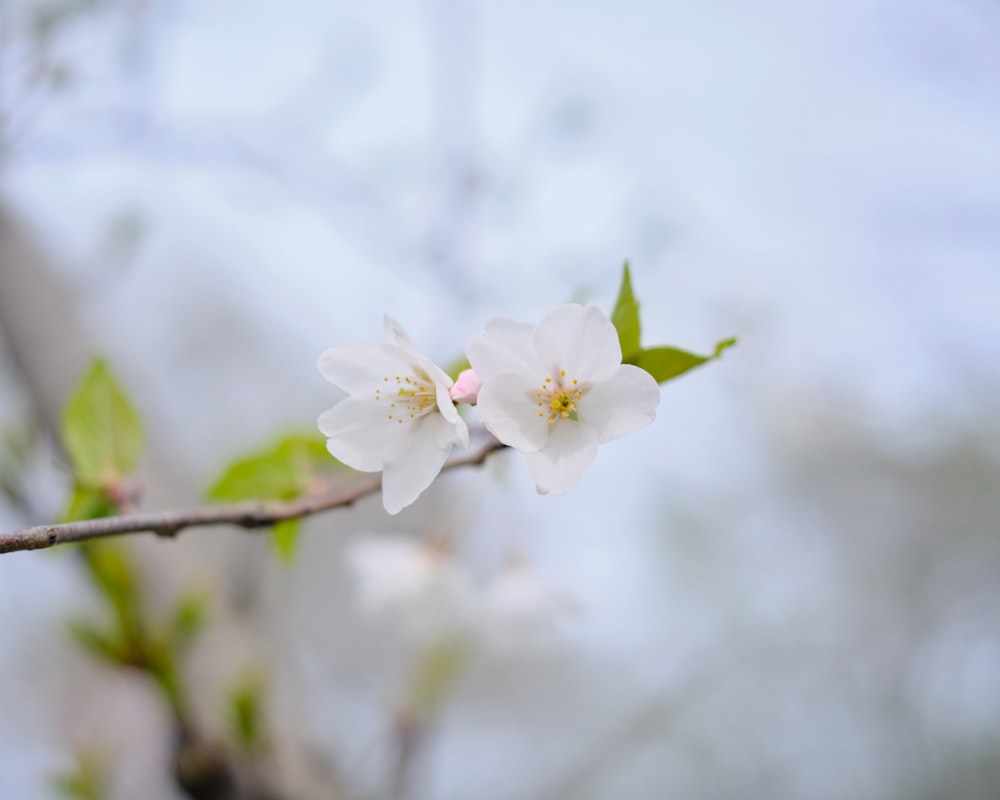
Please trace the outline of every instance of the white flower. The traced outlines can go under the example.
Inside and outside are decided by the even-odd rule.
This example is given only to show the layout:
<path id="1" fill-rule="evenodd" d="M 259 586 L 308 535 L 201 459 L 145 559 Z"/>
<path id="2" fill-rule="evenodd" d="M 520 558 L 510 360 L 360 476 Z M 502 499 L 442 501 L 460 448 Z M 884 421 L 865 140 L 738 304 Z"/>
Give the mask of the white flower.
<path id="1" fill-rule="evenodd" d="M 519 655 L 543 653 L 556 643 L 558 619 L 566 613 L 577 609 L 576 603 L 567 595 L 546 584 L 530 566 L 519 563 L 508 567 L 493 579 L 483 590 L 478 607 L 478 629 L 485 645 L 491 651 L 500 655 Z"/>
<path id="2" fill-rule="evenodd" d="M 606 314 L 597 307 L 572 304 L 553 311 L 536 327 L 500 318 L 488 321 L 485 333 L 472 337 L 466 350 L 472 367 L 484 382 L 478 396 L 478 410 L 483 423 L 497 439 L 523 452 L 540 494 L 561 494 L 572 488 L 595 458 L 598 445 L 625 435 L 652 423 L 659 400 L 659 387 L 651 375 L 636 366 L 621 364 L 622 355 L 616 329 Z"/>
<path id="3" fill-rule="evenodd" d="M 323 377 L 350 395 L 319 417 L 319 429 L 328 437 L 327 447 L 332 455 L 352 468 L 366 472 L 383 471 L 383 504 L 387 513 L 394 514 L 414 502 L 436 477 L 456 442 L 467 448 L 469 440 L 468 428 L 458 413 L 449 394 L 452 381 L 441 369 L 420 353 L 398 323 L 386 315 L 385 328 L 391 343 L 360 342 L 328 350 L 319 359 L 318 368 Z"/>
<path id="4" fill-rule="evenodd" d="M 361 540 L 349 546 L 346 553 L 346 562 L 356 581 L 359 604 L 366 612 L 390 617 L 400 624 L 405 634 L 421 640 L 435 639 L 464 628 L 471 611 L 471 589 L 465 572 L 449 552 L 412 538 L 400 535 L 380 535 Z"/>

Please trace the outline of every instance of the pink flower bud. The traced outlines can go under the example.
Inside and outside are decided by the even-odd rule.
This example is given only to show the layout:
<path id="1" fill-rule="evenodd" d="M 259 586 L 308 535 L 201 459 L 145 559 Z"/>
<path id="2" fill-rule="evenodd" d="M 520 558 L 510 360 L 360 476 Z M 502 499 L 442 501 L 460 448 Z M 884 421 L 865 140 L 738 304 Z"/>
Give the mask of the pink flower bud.
<path id="1" fill-rule="evenodd" d="M 455 403 L 461 403 L 476 404 L 479 391 L 484 383 L 472 369 L 467 369 L 460 373 L 456 381 L 450 390 L 450 396 Z"/>

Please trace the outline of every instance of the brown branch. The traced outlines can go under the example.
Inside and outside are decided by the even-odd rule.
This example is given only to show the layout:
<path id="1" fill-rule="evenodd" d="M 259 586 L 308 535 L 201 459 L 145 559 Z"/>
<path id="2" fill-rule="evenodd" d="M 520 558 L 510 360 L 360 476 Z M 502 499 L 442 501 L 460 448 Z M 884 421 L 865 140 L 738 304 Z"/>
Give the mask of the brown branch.
<path id="1" fill-rule="evenodd" d="M 144 532 L 170 537 L 187 528 L 221 525 L 231 525 L 251 529 L 270 526 L 283 520 L 304 518 L 331 509 L 348 506 L 379 489 L 381 485 L 381 475 L 377 474 L 328 491 L 304 496 L 291 501 L 248 502 L 175 511 L 136 513 L 83 521 L 39 526 L 0 534 L 0 553 L 49 548 L 58 544 L 75 543 L 111 536 Z M 491 437 L 486 443 L 466 455 L 459 456 L 446 463 L 443 469 L 482 464 L 490 454 L 505 446 Z"/>

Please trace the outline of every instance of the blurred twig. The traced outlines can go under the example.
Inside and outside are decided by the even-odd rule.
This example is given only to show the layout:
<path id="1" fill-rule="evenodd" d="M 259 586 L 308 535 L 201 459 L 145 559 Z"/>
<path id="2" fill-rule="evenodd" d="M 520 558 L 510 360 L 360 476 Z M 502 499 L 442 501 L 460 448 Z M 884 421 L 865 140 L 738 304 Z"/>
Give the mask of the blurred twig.
<path id="1" fill-rule="evenodd" d="M 173 536 L 187 528 L 221 525 L 232 525 L 250 529 L 270 526 L 282 520 L 304 518 L 324 511 L 347 506 L 379 489 L 381 485 L 381 474 L 330 491 L 309 495 L 287 502 L 250 502 L 177 511 L 135 513 L 83 521 L 39 526 L 0 534 L 0 553 L 47 548 L 60 544 L 83 542 L 105 537 L 132 533 L 151 532 L 161 536 Z M 505 446 L 491 437 L 485 444 L 470 453 L 451 460 L 443 469 L 482 464 L 490 454 Z"/>

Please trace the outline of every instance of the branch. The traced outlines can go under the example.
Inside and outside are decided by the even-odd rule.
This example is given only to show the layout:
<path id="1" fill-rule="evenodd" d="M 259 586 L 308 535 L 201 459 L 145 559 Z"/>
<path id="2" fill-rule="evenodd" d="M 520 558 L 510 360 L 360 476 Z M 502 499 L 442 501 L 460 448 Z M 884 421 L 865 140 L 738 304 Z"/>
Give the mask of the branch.
<path id="1" fill-rule="evenodd" d="M 377 491 L 381 485 L 381 473 L 322 493 L 306 495 L 291 501 L 248 502 L 178 511 L 136 513 L 83 521 L 39 526 L 0 534 L 0 553 L 49 548 L 59 544 L 76 543 L 109 536 L 143 532 L 150 532 L 170 538 L 185 528 L 228 525 L 251 529 L 270 526 L 283 520 L 304 518 L 331 509 L 349 506 L 358 500 Z M 453 459 L 444 465 L 442 471 L 457 467 L 483 464 L 490 454 L 506 446 L 491 437 L 484 445 L 468 454 Z"/>

